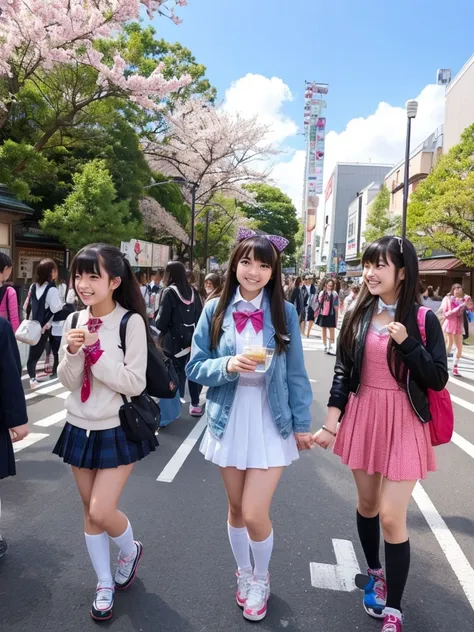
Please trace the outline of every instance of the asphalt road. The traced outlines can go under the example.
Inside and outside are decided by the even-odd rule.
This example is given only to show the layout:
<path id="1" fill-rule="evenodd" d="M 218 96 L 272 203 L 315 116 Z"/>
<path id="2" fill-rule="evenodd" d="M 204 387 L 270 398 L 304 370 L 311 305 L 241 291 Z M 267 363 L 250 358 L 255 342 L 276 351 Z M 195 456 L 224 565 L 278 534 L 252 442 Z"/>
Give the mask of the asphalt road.
<path id="1" fill-rule="evenodd" d="M 206 463 L 197 450 L 203 423 L 186 415 L 159 433 L 161 445 L 157 452 L 138 464 L 123 495 L 122 508 L 129 515 L 136 537 L 144 543 L 144 554 L 138 577 L 129 591 L 117 595 L 113 620 L 96 625 L 88 616 L 96 581 L 85 550 L 80 502 L 69 469 L 51 451 L 63 424 L 64 389 L 52 382 L 28 399 L 31 435 L 17 452 L 18 477 L 0 482 L 2 505 L 1 529 L 11 548 L 0 564 L 0 632 L 31 632 L 54 631 L 86 632 L 100 626 L 112 632 L 238 632 L 258 625 L 263 630 L 336 632 L 340 630 L 378 632 L 381 624 L 368 618 L 361 606 L 361 593 L 351 584 L 358 565 L 364 571 L 364 560 L 357 538 L 355 520 L 355 494 L 351 474 L 333 454 L 318 449 L 306 453 L 287 469 L 275 497 L 273 512 L 275 547 L 271 568 L 272 592 L 267 619 L 257 625 L 245 621 L 235 602 L 234 564 L 226 536 L 226 500 L 216 466 Z M 404 602 L 407 632 L 470 632 L 474 631 L 474 362 L 463 362 L 463 377 L 449 383 L 456 402 L 456 443 L 436 449 L 439 470 L 418 487 L 410 509 L 409 524 L 412 547 L 412 567 Z M 314 393 L 313 428 L 322 425 L 334 359 L 323 354 L 318 336 L 304 342 L 306 362 Z"/>

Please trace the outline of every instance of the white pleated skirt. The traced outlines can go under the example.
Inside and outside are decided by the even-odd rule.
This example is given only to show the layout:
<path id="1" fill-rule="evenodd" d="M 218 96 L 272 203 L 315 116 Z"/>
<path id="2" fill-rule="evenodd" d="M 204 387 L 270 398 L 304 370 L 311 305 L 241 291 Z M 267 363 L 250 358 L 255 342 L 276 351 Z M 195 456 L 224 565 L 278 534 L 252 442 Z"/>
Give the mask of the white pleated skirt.
<path id="1" fill-rule="evenodd" d="M 200 452 L 204 455 L 205 459 L 221 467 L 235 467 L 240 470 L 253 469 L 267 469 L 273 467 L 287 466 L 293 461 L 299 458 L 295 437 L 292 432 L 286 440 L 280 435 L 272 416 L 268 401 L 265 385 L 261 380 L 254 380 L 255 384 L 250 380 L 240 379 L 236 391 L 228 423 L 223 438 L 219 440 L 207 429 L 200 445 Z"/>

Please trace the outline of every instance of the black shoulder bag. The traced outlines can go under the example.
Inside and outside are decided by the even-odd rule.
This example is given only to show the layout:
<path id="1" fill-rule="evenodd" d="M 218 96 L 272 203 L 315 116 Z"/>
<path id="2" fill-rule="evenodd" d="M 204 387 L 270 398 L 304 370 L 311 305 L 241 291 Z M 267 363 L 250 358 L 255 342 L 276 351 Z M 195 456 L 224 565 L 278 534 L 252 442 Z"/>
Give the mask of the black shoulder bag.
<path id="1" fill-rule="evenodd" d="M 131 397 L 129 402 L 123 394 L 121 394 L 123 404 L 119 410 L 119 416 L 122 428 L 128 440 L 137 443 L 153 440 L 156 432 L 160 424 L 160 408 L 146 391 L 137 396 Z M 121 346 L 125 357 L 126 351 L 126 325 L 132 313 L 128 312 L 123 318 L 120 327 Z"/>

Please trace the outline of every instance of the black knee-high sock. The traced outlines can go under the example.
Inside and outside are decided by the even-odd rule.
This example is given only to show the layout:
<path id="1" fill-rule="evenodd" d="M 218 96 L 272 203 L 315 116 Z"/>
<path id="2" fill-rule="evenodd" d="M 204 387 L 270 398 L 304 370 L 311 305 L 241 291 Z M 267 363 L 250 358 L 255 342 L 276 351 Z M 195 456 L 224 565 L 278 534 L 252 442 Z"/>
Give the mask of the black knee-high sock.
<path id="1" fill-rule="evenodd" d="M 381 569 L 379 553 L 380 545 L 380 523 L 378 515 L 372 518 L 367 518 L 363 516 L 357 511 L 357 525 L 359 537 L 367 562 L 369 569 Z"/>
<path id="2" fill-rule="evenodd" d="M 386 580 L 387 584 L 387 597 L 386 606 L 397 609 L 401 611 L 401 602 L 406 583 L 408 576 L 410 564 L 410 541 L 408 541 L 398 544 L 392 544 L 385 541 Z"/>

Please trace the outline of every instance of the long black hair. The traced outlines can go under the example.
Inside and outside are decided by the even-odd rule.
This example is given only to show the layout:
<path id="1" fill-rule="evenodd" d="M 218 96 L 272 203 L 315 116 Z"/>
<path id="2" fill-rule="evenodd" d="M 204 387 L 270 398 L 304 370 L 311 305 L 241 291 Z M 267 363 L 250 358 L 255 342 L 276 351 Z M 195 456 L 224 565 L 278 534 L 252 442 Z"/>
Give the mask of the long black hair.
<path id="1" fill-rule="evenodd" d="M 183 263 L 179 261 L 170 261 L 166 267 L 164 281 L 164 286 L 168 287 L 174 284 L 184 299 L 189 300 L 193 297 L 193 290 L 191 285 L 188 280 L 186 269 Z"/>
<path id="2" fill-rule="evenodd" d="M 143 319 L 149 336 L 148 321 L 146 314 L 146 305 L 137 280 L 128 261 L 117 247 L 106 244 L 98 243 L 86 246 L 79 251 L 72 261 L 71 270 L 71 278 L 74 284 L 74 288 L 76 291 L 76 275 L 89 274 L 94 274 L 101 276 L 101 265 L 111 280 L 120 277 L 121 281 L 120 285 L 114 290 L 112 298 L 124 308 L 128 310 L 139 314 Z"/>
<path id="3" fill-rule="evenodd" d="M 281 266 L 281 257 L 275 246 L 265 237 L 257 235 L 244 240 L 237 244 L 231 255 L 225 281 L 220 298 L 215 310 L 211 326 L 211 348 L 215 349 L 222 334 L 222 326 L 226 310 L 235 294 L 239 284 L 236 274 L 238 262 L 252 254 L 254 259 L 271 267 L 272 271 L 272 276 L 265 288 L 269 295 L 272 321 L 275 332 L 276 349 L 278 353 L 286 350 L 288 345 L 284 290 L 281 281 L 282 277 Z"/>
<path id="4" fill-rule="evenodd" d="M 419 289 L 419 271 L 418 260 L 415 248 L 409 240 L 391 236 L 386 236 L 369 245 L 364 251 L 361 262 L 363 267 L 368 263 L 377 264 L 381 260 L 388 264 L 389 260 L 395 265 L 395 282 L 397 286 L 397 305 L 394 321 L 405 324 L 409 335 L 413 335 L 417 330 L 416 320 L 413 316 L 413 306 L 422 304 Z M 371 294 L 366 283 L 363 283 L 354 308 L 347 312 L 341 332 L 339 342 L 341 354 L 353 360 L 355 344 L 361 322 L 367 311 L 372 317 L 378 303 L 378 296 Z M 401 385 L 405 385 L 407 370 L 392 338 L 390 338 L 387 351 L 387 359 L 391 374 Z M 400 271 L 404 268 L 404 278 L 400 280 Z"/>

